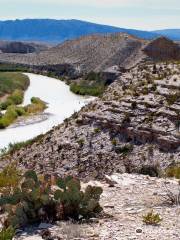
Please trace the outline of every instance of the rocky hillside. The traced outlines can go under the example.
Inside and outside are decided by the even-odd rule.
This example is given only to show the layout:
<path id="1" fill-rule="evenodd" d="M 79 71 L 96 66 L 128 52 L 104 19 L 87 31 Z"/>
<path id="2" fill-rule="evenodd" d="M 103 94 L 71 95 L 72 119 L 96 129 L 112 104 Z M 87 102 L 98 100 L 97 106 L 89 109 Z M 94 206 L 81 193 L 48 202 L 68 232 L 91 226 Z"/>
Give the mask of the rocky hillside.
<path id="1" fill-rule="evenodd" d="M 0 62 L 6 62 L 22 64 L 51 71 L 55 68 L 55 70 L 59 75 L 64 74 L 68 75 L 69 72 L 74 73 L 70 75 L 75 77 L 91 71 L 100 72 L 111 72 L 113 73 L 122 68 L 128 69 L 143 61 L 150 59 L 156 61 L 168 61 L 173 59 L 180 60 L 180 49 L 179 45 L 165 38 L 161 37 L 152 41 L 146 41 L 121 32 L 117 34 L 103 35 L 93 35 L 79 38 L 79 39 L 69 41 L 51 48 L 49 50 L 41 52 L 37 54 L 0 54 Z"/>
<path id="2" fill-rule="evenodd" d="M 101 99 L 97 99 L 67 120 L 61 125 L 53 129 L 48 133 L 41 137 L 31 145 L 2 158 L 2 160 L 15 160 L 19 162 L 19 166 L 26 168 L 34 168 L 41 172 L 50 172 L 63 175 L 67 173 L 79 176 L 84 179 L 99 178 L 103 178 L 105 174 L 110 174 L 113 172 L 133 172 L 144 173 L 149 172 L 153 175 L 157 175 L 171 164 L 177 165 L 180 161 L 180 66 L 178 63 L 160 64 L 148 64 L 142 63 L 119 76 L 115 82 L 108 88 Z"/>
<path id="3" fill-rule="evenodd" d="M 73 67 L 77 72 L 101 71 L 114 65 L 119 65 L 124 66 L 125 64 L 130 66 L 139 60 L 142 56 L 141 48 L 143 47 L 146 42 L 126 34 L 113 34 L 111 35 L 94 35 L 80 38 L 75 40 L 67 41 L 66 42 L 48 50 L 38 54 L 29 54 L 25 55 L 11 54 L 0 54 L 0 60 L 3 62 L 11 62 L 30 65 L 60 65 L 67 64 Z M 132 60 L 132 55 L 134 56 L 133 61 Z"/>

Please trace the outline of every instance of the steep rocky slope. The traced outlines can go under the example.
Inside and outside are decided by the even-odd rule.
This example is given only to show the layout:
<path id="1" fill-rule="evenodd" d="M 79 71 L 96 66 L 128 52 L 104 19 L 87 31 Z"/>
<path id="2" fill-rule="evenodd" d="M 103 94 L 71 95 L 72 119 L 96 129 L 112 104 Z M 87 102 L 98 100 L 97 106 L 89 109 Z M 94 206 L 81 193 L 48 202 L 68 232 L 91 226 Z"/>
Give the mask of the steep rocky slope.
<path id="1" fill-rule="evenodd" d="M 180 66 L 178 63 L 162 64 L 155 65 L 142 63 L 123 74 L 108 88 L 101 99 L 97 99 L 67 120 L 61 125 L 53 129 L 31 145 L 24 148 L 16 152 L 10 156 L 5 156 L 3 160 L 17 160 L 20 166 L 26 168 L 34 168 L 41 172 L 50 172 L 62 175 L 67 173 L 79 176 L 84 179 L 95 178 L 103 178 L 105 174 L 110 174 L 113 172 L 144 172 L 147 167 L 153 168 L 154 174 L 158 174 L 158 170 L 162 171 L 171 164 L 176 164 L 180 162 L 180 134 L 179 130 L 180 118 Z"/>

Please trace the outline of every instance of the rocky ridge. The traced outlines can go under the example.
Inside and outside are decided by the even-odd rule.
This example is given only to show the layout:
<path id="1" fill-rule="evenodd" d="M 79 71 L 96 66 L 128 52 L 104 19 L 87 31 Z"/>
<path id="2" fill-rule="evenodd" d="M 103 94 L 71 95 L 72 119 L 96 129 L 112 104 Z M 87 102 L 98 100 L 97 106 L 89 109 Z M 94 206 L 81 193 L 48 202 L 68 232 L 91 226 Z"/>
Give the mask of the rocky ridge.
<path id="1" fill-rule="evenodd" d="M 3 62 L 9 62 L 13 63 L 24 64 L 33 66 L 60 65 L 68 64 L 72 66 L 78 72 L 101 71 L 116 64 L 121 66 L 125 62 L 131 66 L 133 64 L 131 60 L 132 53 L 134 56 L 134 62 L 139 60 L 142 56 L 142 52 L 138 53 L 147 41 L 122 33 L 116 33 L 118 34 L 95 35 L 87 36 L 74 40 L 70 40 L 56 46 L 46 51 L 42 52 L 38 54 L 28 54 L 24 55 L 20 54 L 0 54 L 0 60 Z"/>
<path id="2" fill-rule="evenodd" d="M 143 63 L 120 75 L 113 84 L 111 84 L 101 99 L 97 99 L 82 109 L 79 113 L 75 113 L 71 118 L 66 120 L 63 124 L 53 129 L 42 137 L 36 142 L 8 156 L 4 156 L 2 160 L 17 161 L 22 168 L 33 168 L 41 172 L 63 175 L 68 174 L 78 175 L 81 179 L 103 178 L 105 174 L 111 174 L 114 172 L 143 172 L 145 168 L 149 166 L 155 169 L 157 175 L 156 168 L 162 171 L 171 165 L 180 163 L 180 134 L 179 130 L 180 112 L 180 66 L 178 63 L 146 64 Z"/>

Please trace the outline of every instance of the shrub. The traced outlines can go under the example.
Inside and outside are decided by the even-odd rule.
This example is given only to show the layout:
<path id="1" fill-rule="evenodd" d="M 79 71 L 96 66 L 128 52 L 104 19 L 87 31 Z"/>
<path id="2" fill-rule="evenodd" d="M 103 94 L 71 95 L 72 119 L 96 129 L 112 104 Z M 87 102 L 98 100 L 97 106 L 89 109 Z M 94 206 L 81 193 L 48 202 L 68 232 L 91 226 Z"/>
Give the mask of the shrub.
<path id="1" fill-rule="evenodd" d="M 0 119 L 0 128 L 4 128 L 8 126 L 18 117 L 18 113 L 16 111 L 16 107 L 13 105 L 8 107 L 6 112 Z"/>
<path id="2" fill-rule="evenodd" d="M 14 105 L 18 105 L 22 103 L 23 102 L 24 94 L 23 90 L 17 89 L 15 90 L 14 90 L 12 94 L 8 97 L 6 101 L 2 102 L 0 105 L 0 109 L 5 110 L 9 107 L 8 106 Z"/>
<path id="3" fill-rule="evenodd" d="M 41 112 L 45 110 L 47 106 L 46 107 L 46 103 L 41 100 L 41 99 L 33 97 L 31 100 L 32 103 L 24 107 L 21 107 L 13 105 L 8 106 L 6 111 L 4 115 L 0 116 L 0 129 L 8 127 L 11 124 L 20 116 L 31 114 L 33 114 Z M 16 99 L 16 103 L 20 100 Z"/>
<path id="4" fill-rule="evenodd" d="M 10 227 L 7 228 L 3 228 L 0 232 L 0 240 L 12 240 L 15 234 L 15 229 L 14 228 L 10 226 Z"/>
<path id="5" fill-rule="evenodd" d="M 17 169 L 15 164 L 12 164 L 8 166 L 4 168 L 4 169 L 0 174 L 0 193 L 5 193 L 3 192 L 10 193 L 13 188 L 14 190 L 19 183 L 20 183 L 21 177 L 21 172 L 18 170 Z"/>
<path id="6" fill-rule="evenodd" d="M 9 107 L 7 106 L 13 105 L 13 101 L 11 99 L 7 99 L 7 100 L 1 103 L 0 106 L 0 107 L 1 110 L 5 110 Z"/>
<path id="7" fill-rule="evenodd" d="M 25 107 L 25 111 L 29 114 L 33 114 L 38 113 L 44 111 L 47 107 L 46 103 L 39 98 L 35 97 L 32 97 L 31 100 L 31 104 L 30 104 L 26 106 Z"/>
<path id="8" fill-rule="evenodd" d="M 23 102 L 23 98 L 24 94 L 22 90 L 16 89 L 8 99 L 12 101 L 14 104 L 14 105 L 18 105 L 22 103 Z"/>
<path id="9" fill-rule="evenodd" d="M 84 147 L 83 146 L 85 142 L 85 140 L 81 138 L 81 139 L 78 140 L 78 145 L 79 143 L 80 147 Z"/>
<path id="10" fill-rule="evenodd" d="M 114 140 L 113 138 L 111 142 L 113 146 L 116 146 L 117 145 L 117 141 L 114 137 Z"/>
<path id="11" fill-rule="evenodd" d="M 98 96 L 102 95 L 102 92 L 103 94 L 105 88 L 104 84 L 100 83 L 96 83 L 96 82 L 92 84 L 88 83 L 86 83 L 82 81 L 83 82 L 76 84 L 78 83 L 73 83 L 70 85 L 70 89 L 73 93 L 83 95 Z"/>
<path id="12" fill-rule="evenodd" d="M 158 213 L 154 213 L 153 210 L 147 213 L 147 214 L 143 216 L 143 222 L 148 225 L 158 225 L 162 220 L 162 219 Z"/>
<path id="13" fill-rule="evenodd" d="M 117 154 L 121 154 L 126 155 L 133 151 L 133 145 L 131 144 L 125 144 L 127 145 L 117 146 L 115 149 L 115 150 Z"/>
<path id="14" fill-rule="evenodd" d="M 160 175 L 160 171 L 158 166 L 145 165 L 143 166 L 142 167 L 139 172 L 139 173 L 144 175 L 148 175 L 152 177 L 158 177 Z"/>
<path id="15" fill-rule="evenodd" d="M 95 128 L 94 131 L 94 133 L 99 133 L 101 131 L 100 128 Z"/>
<path id="16" fill-rule="evenodd" d="M 166 182 L 165 184 L 166 192 L 166 196 L 165 194 L 164 198 L 166 201 L 168 203 L 172 205 L 178 205 L 179 207 L 180 203 L 180 180 L 178 185 L 177 188 L 178 189 L 173 190 L 169 189 L 166 185 Z"/>
<path id="17" fill-rule="evenodd" d="M 166 100 L 167 100 L 168 105 L 172 105 L 173 104 L 180 99 L 180 93 L 178 92 L 174 94 L 172 94 L 167 96 Z"/>
<path id="18" fill-rule="evenodd" d="M 178 179 L 180 179 L 180 167 L 178 166 L 173 166 L 166 169 L 166 176 L 169 177 L 174 177 Z"/>

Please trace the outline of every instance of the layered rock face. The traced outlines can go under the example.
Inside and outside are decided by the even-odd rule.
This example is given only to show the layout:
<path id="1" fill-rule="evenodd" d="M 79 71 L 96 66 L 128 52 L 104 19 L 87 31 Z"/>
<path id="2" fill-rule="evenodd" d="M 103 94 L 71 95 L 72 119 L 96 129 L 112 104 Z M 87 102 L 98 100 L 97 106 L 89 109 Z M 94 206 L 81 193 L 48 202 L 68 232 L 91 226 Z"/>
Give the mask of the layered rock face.
<path id="1" fill-rule="evenodd" d="M 17 160 L 20 166 L 26 168 L 34 168 L 41 172 L 56 173 L 60 175 L 70 174 L 77 175 L 84 179 L 95 178 L 103 178 L 105 174 L 110 174 L 113 172 L 142 172 L 144 167 L 158 168 L 162 170 L 170 165 L 180 162 L 180 76 L 180 65 L 176 64 L 141 64 L 122 74 L 121 74 L 117 80 L 108 88 L 101 99 L 97 99 L 67 120 L 61 125 L 53 129 L 42 137 L 38 141 L 27 147 L 16 152 L 10 156 L 5 156 L 4 160 Z"/>

